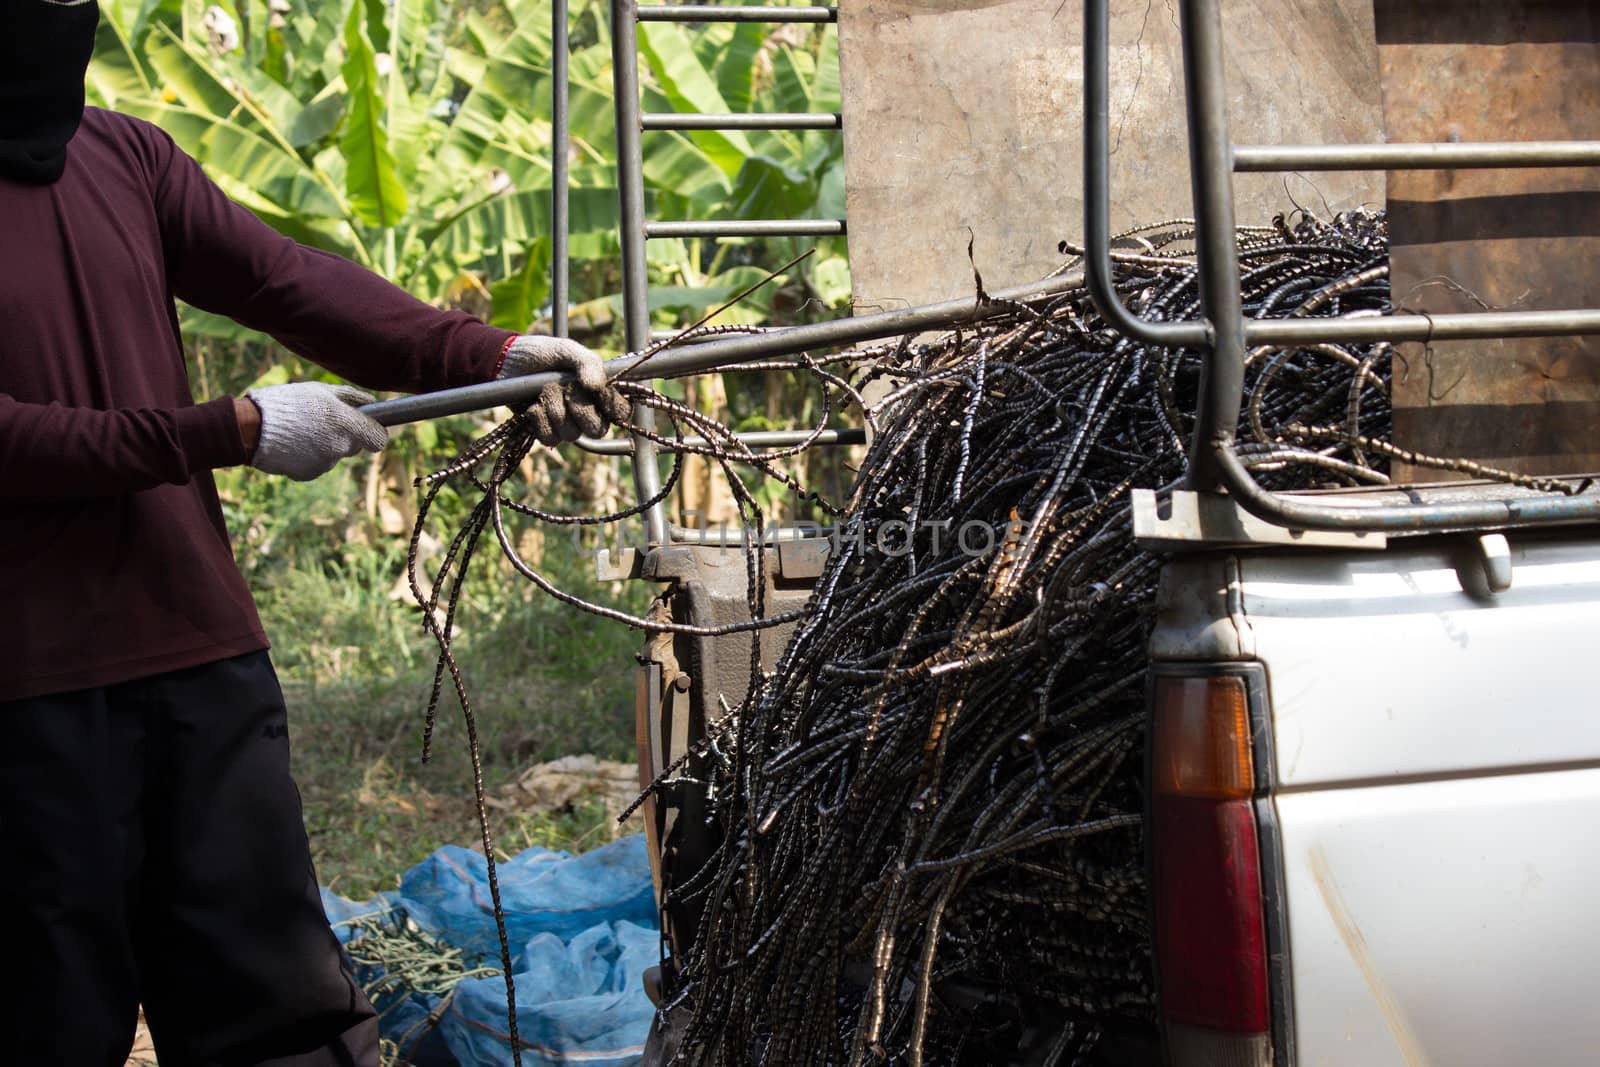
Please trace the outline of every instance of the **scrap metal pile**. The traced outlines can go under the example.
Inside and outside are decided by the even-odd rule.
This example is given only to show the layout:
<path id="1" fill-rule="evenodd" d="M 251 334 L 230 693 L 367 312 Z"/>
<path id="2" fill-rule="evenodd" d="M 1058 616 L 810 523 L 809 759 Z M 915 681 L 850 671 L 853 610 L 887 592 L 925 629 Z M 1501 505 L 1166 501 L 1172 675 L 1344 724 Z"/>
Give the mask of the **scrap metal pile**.
<path id="1" fill-rule="evenodd" d="M 1195 354 L 1145 348 L 1109 330 L 1079 290 L 915 349 L 878 372 L 895 382 L 844 516 L 847 526 L 792 644 L 712 747 L 723 846 L 706 871 L 676 892 L 704 896 L 704 919 L 695 945 L 679 964 L 691 1017 L 680 1062 L 727 1065 L 782 1064 L 1081 1062 L 1104 1030 L 1152 1018 L 1153 998 L 1140 828 L 1146 649 L 1159 562 L 1131 540 L 1129 490 L 1169 486 L 1181 478 L 1199 371 Z M 1385 482 L 1390 349 L 1325 347 L 1250 353 L 1243 456 L 1267 483 L 1278 487 Z M 1240 235 L 1251 315 L 1368 314 L 1389 310 L 1383 216 L 1355 214 Z M 1178 247 L 1188 231 L 1173 224 L 1124 237 L 1119 289 L 1147 317 L 1177 319 L 1197 315 L 1197 271 Z"/>
<path id="2" fill-rule="evenodd" d="M 686 765 L 708 784 L 718 848 L 702 871 L 668 891 L 703 915 L 693 945 L 676 960 L 675 1006 L 692 1010 L 677 1062 L 721 1065 L 1087 1063 L 1104 1036 L 1151 1020 L 1153 996 L 1140 832 L 1144 690 L 1158 560 L 1131 540 L 1130 490 L 1171 486 L 1181 479 L 1200 373 L 1197 353 L 1147 348 L 1110 330 L 1081 289 L 1022 306 L 934 341 L 729 370 L 799 369 L 814 375 L 827 403 L 857 403 L 866 379 L 886 379 L 890 393 L 867 411 L 878 431 L 846 505 L 828 508 L 843 532 L 777 670 L 761 672 L 755 630 L 792 619 L 767 618 L 760 596 L 765 555 L 747 547 L 751 622 L 708 628 L 634 617 L 559 590 L 518 556 L 507 516 L 582 526 L 626 520 L 641 507 L 606 516 L 557 516 L 515 502 L 504 484 L 534 441 L 524 419 L 511 420 L 431 481 L 423 510 L 449 478 L 469 478 L 484 494 L 428 591 L 415 585 L 441 644 L 440 677 L 455 681 L 476 753 L 475 726 L 448 639 L 467 564 L 481 537 L 493 535 L 518 571 L 564 602 L 646 630 L 752 638 L 749 695 L 717 723 Z M 1389 458 L 1497 476 L 1479 467 L 1400 452 L 1389 443 L 1391 348 L 1383 345 L 1256 349 L 1248 354 L 1239 455 L 1272 488 L 1384 483 Z M 1369 315 L 1390 311 L 1384 216 L 1353 212 L 1326 222 L 1307 217 L 1239 233 L 1244 292 L 1250 316 Z M 756 454 L 716 422 L 638 383 L 622 384 L 626 397 L 663 415 L 673 428 L 648 434 L 676 460 L 658 500 L 671 493 L 684 453 L 708 455 L 727 475 L 744 522 L 759 535 L 765 520 L 740 471 L 751 469 L 804 490 L 778 463 L 799 449 Z M 1150 319 L 1196 318 L 1200 299 L 1187 225 L 1180 221 L 1121 236 L 1117 285 L 1131 308 Z M 495 852 L 482 806 L 485 853 Z"/>

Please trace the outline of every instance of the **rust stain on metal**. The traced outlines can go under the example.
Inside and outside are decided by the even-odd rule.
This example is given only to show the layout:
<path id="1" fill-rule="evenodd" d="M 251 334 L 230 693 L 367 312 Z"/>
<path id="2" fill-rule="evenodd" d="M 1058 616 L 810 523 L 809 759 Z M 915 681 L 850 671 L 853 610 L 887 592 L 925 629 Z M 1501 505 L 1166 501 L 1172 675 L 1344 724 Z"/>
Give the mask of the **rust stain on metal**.
<path id="1" fill-rule="evenodd" d="M 1600 15 L 1584 0 L 1375 0 L 1375 15 L 1386 132 L 1392 142 L 1600 139 Z M 1577 168 L 1515 170 L 1407 171 L 1388 174 L 1394 297 L 1406 309 L 1435 313 L 1600 307 L 1600 170 Z M 1600 338 L 1581 337 L 1402 345 L 1393 388 L 1396 444 L 1416 451 L 1459 456 L 1535 475 L 1600 469 Z M 1400 480 L 1432 481 L 1449 474 L 1397 468 Z"/>
<path id="2" fill-rule="evenodd" d="M 1316 885 L 1340 938 L 1367 984 L 1370 993 L 1408 1067 L 1425 1067 L 1429 1062 L 1415 1036 L 1412 1032 L 1379 969 L 1364 935 L 1344 899 L 1330 868 L 1324 850 L 1318 845 L 1312 847 L 1309 854 L 1309 865 Z"/>

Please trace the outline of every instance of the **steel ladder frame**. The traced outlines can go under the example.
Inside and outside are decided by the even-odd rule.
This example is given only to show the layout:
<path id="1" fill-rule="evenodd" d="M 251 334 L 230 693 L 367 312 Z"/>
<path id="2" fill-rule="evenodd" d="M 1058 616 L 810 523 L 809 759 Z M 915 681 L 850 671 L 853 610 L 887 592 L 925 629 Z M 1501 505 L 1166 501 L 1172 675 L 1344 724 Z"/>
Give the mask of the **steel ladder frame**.
<path id="1" fill-rule="evenodd" d="M 656 338 L 650 330 L 646 242 L 660 238 L 776 237 L 844 236 L 848 230 L 843 220 L 716 220 L 650 221 L 645 218 L 642 133 L 654 131 L 843 130 L 840 113 L 744 113 L 722 114 L 652 113 L 642 112 L 637 35 L 639 24 L 647 22 L 704 23 L 714 22 L 836 24 L 836 7 L 737 6 L 641 4 L 636 0 L 610 0 L 622 262 L 625 346 L 629 352 L 644 352 Z M 688 529 L 669 522 L 665 500 L 658 500 L 645 512 L 646 538 L 650 545 L 722 542 L 725 532 Z M 636 434 L 630 447 L 636 496 L 641 504 L 660 496 L 661 482 L 655 442 Z M 811 430 L 769 432 L 745 444 L 779 446 L 799 444 L 811 438 Z M 863 431 L 834 430 L 815 440 L 819 445 L 858 444 L 865 440 Z M 654 429 L 654 410 L 639 407 L 635 416 L 642 428 Z M 620 444 L 584 443 L 591 451 L 618 452 Z"/>

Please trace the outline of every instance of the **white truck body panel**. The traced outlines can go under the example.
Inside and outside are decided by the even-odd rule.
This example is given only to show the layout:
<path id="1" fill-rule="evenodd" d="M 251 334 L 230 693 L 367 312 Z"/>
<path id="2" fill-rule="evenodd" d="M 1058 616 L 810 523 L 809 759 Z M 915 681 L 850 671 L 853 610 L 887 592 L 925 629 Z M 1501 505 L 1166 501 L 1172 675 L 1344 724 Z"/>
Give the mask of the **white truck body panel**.
<path id="1" fill-rule="evenodd" d="M 1504 1067 L 1517 1064 L 1572 1065 L 1600 1063 L 1600 938 L 1595 922 L 1600 893 L 1600 851 L 1590 846 L 1600 815 L 1600 770 L 1571 770 L 1311 791 L 1277 798 L 1284 856 L 1296 1041 L 1299 1066 Z"/>
<path id="2" fill-rule="evenodd" d="M 1392 541 L 1385 552 L 1279 551 L 1193 557 L 1168 563 L 1153 652 L 1159 659 L 1255 659 L 1264 664 L 1270 696 L 1276 788 L 1263 804 L 1275 822 L 1280 848 L 1297 1067 L 1485 1067 L 1600 1063 L 1600 673 L 1600 538 L 1585 535 L 1512 534 L 1514 573 L 1510 590 L 1492 596 L 1475 580 L 1472 538 L 1435 537 Z"/>
<path id="3" fill-rule="evenodd" d="M 1394 542 L 1386 552 L 1240 557 L 1242 610 L 1260 659 L 1267 663 L 1280 791 L 1400 777 L 1469 775 L 1550 766 L 1600 766 L 1600 542 L 1532 542 L 1512 537 L 1513 585 L 1506 593 L 1476 597 L 1464 591 L 1460 568 L 1471 563 L 1466 553 Z"/>

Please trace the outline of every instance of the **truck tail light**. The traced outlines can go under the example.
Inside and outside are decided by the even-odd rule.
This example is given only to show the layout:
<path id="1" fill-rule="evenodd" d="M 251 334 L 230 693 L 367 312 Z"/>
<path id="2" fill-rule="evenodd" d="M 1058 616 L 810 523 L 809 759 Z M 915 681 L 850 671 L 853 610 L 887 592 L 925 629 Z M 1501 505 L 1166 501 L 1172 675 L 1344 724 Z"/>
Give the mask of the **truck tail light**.
<path id="1" fill-rule="evenodd" d="M 1157 673 L 1154 684 L 1150 740 L 1151 784 L 1150 846 L 1158 993 L 1169 1052 L 1174 1067 L 1253 1067 L 1272 1063 L 1272 1027 L 1260 850 L 1254 806 L 1255 780 L 1249 695 L 1244 677 L 1234 674 L 1188 675 Z"/>

